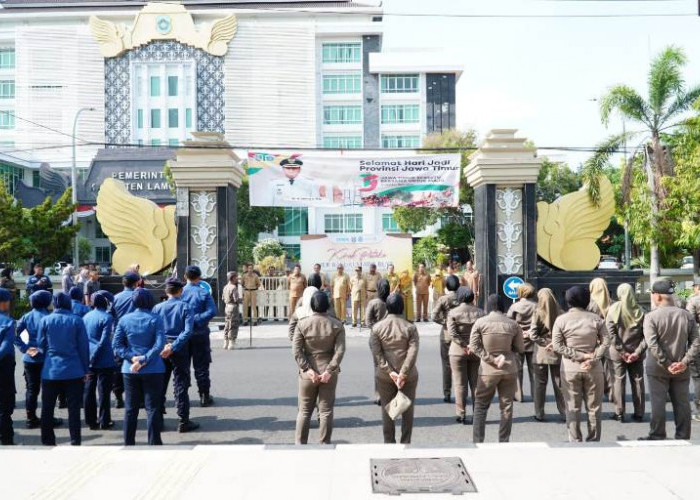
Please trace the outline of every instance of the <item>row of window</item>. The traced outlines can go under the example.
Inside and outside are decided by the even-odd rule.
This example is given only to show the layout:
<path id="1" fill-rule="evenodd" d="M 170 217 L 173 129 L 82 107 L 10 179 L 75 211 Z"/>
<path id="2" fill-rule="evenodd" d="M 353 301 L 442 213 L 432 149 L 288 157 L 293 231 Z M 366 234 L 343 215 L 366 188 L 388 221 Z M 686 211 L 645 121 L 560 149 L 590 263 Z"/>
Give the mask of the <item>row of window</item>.
<path id="1" fill-rule="evenodd" d="M 15 48 L 2 48 L 0 51 L 0 69 L 11 69 L 15 68 Z"/>
<path id="2" fill-rule="evenodd" d="M 149 81 L 149 97 L 159 97 L 166 94 L 169 97 L 177 97 L 179 94 L 179 76 L 167 76 L 164 80 L 166 84 L 166 89 L 161 88 L 163 82 L 160 76 L 150 76 Z M 141 85 L 141 78 L 139 78 L 137 85 L 137 95 L 140 95 Z"/>
<path id="3" fill-rule="evenodd" d="M 420 106 L 417 104 L 390 104 L 381 106 L 381 124 L 415 124 L 420 123 Z M 362 105 L 329 105 L 324 107 L 323 112 L 323 121 L 324 125 L 345 125 L 362 124 Z"/>
<path id="4" fill-rule="evenodd" d="M 361 75 L 357 73 L 351 73 L 347 74 L 327 74 L 323 76 L 322 88 L 323 94 L 360 94 L 362 91 L 362 82 Z M 402 93 L 419 93 L 419 79 L 418 75 L 382 75 L 380 84 L 381 92 L 385 94 Z"/>
<path id="5" fill-rule="evenodd" d="M 363 233 L 363 220 L 361 214 L 326 214 L 324 217 L 324 231 L 331 234 L 344 233 Z M 285 218 L 283 224 L 278 226 L 278 236 L 299 236 L 308 234 L 308 208 L 285 208 Z M 388 233 L 395 233 L 400 231 L 393 214 L 382 214 L 382 231 Z"/>
<path id="6" fill-rule="evenodd" d="M 421 143 L 419 135 L 383 135 L 381 137 L 381 147 L 387 149 L 415 148 L 419 148 Z M 323 141 L 323 148 L 330 149 L 361 149 L 363 146 L 363 140 L 361 135 L 354 135 L 352 136 L 324 136 Z"/>
<path id="7" fill-rule="evenodd" d="M 173 108 L 167 109 L 167 128 L 179 128 L 180 118 L 179 109 Z M 150 109 L 150 115 L 149 128 L 158 129 L 162 127 L 161 114 L 161 109 Z M 137 109 L 137 129 L 144 129 L 144 109 Z M 192 127 L 192 109 L 188 107 L 185 111 L 185 125 L 188 129 Z"/>
<path id="8" fill-rule="evenodd" d="M 322 46 L 322 59 L 323 63 L 357 63 L 361 62 L 362 52 L 361 42 L 350 42 L 348 43 L 324 43 Z"/>
<path id="9" fill-rule="evenodd" d="M 15 114 L 11 111 L 6 110 L 4 111 L 0 111 L 0 129 L 15 129 Z"/>
<path id="10" fill-rule="evenodd" d="M 15 80 L 0 80 L 0 99 L 11 99 L 15 98 Z"/>

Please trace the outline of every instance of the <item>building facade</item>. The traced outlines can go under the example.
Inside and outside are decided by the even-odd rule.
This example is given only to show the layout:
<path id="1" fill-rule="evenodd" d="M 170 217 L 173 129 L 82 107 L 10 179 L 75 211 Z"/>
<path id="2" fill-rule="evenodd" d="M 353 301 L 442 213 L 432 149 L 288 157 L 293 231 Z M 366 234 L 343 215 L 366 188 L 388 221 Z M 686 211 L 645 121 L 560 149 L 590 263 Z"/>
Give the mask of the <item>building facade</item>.
<path id="1" fill-rule="evenodd" d="M 73 161 L 73 139 L 77 142 L 75 161 L 80 174 L 78 188 L 84 235 L 93 242 L 92 260 L 109 262 L 110 249 L 91 210 L 99 182 L 106 175 L 132 181 L 134 191 L 164 205 L 175 201 L 162 195 L 162 166 L 192 131 L 220 132 L 243 158 L 247 149 L 407 149 L 419 147 L 426 134 L 455 127 L 455 87 L 462 70 L 438 53 L 409 50 L 394 52 L 384 51 L 382 8 L 377 4 L 348 1 L 302 1 L 270 2 L 186 0 L 182 2 L 111 2 L 88 0 L 4 0 L 0 9 L 0 175 L 17 184 L 42 188 L 39 166 L 45 162 L 59 172 L 70 168 Z M 285 220 L 275 233 L 293 254 L 298 252 L 299 235 L 310 233 L 373 233 L 397 230 L 390 209 L 355 210 L 289 208 Z"/>

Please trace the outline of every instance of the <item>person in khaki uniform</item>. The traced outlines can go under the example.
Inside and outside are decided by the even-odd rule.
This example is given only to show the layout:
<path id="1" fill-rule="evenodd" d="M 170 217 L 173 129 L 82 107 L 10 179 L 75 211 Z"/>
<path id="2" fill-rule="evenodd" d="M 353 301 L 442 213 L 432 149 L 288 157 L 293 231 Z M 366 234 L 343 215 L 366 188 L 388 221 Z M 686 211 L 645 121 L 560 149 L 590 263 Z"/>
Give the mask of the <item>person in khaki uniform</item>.
<path id="1" fill-rule="evenodd" d="M 444 402 L 451 403 L 452 381 L 453 376 L 450 363 L 449 350 L 452 342 L 452 338 L 447 328 L 447 320 L 448 314 L 451 310 L 459 305 L 457 301 L 456 292 L 459 287 L 460 282 L 458 277 L 453 275 L 449 275 L 446 280 L 446 285 L 448 292 L 435 302 L 433 313 L 433 320 L 442 326 L 439 338 L 442 370 L 442 383 Z"/>
<path id="2" fill-rule="evenodd" d="M 449 348 L 449 358 L 455 391 L 456 421 L 467 425 L 466 412 L 466 404 L 468 392 L 471 392 L 473 410 L 475 402 L 475 392 L 478 381 L 480 359 L 469 347 L 472 328 L 477 320 L 486 315 L 483 311 L 473 306 L 474 296 L 473 291 L 467 287 L 460 287 L 456 294 L 456 301 L 458 305 L 449 311 L 447 318 L 447 330 L 451 339 L 451 344 Z"/>
<path id="3" fill-rule="evenodd" d="M 700 358 L 697 358 L 690 361 L 690 371 L 693 382 L 694 391 L 693 406 L 693 420 L 700 422 Z M 700 278 L 696 278 L 694 281 L 693 294 L 687 301 L 686 308 L 694 316 L 696 323 L 700 324 Z"/>
<path id="4" fill-rule="evenodd" d="M 471 261 L 467 261 L 463 275 L 463 285 L 469 287 L 474 291 L 475 295 L 475 305 L 479 304 L 481 285 L 481 275 L 477 269 L 476 269 Z"/>
<path id="5" fill-rule="evenodd" d="M 505 308 L 499 295 L 493 294 L 488 297 L 487 305 L 489 314 L 476 320 L 471 330 L 469 349 L 481 359 L 478 381 L 476 390 L 473 429 L 473 442 L 482 443 L 485 437 L 485 428 L 487 413 L 494 395 L 497 389 L 501 414 L 499 430 L 499 442 L 509 442 L 512 426 L 513 400 L 517 386 L 517 369 L 518 359 L 516 355 L 522 353 L 524 348 L 522 331 L 518 324 L 503 314 Z"/>
<path id="6" fill-rule="evenodd" d="M 388 314 L 386 304 L 386 300 L 390 294 L 389 290 L 390 286 L 388 280 L 382 278 L 377 285 L 377 296 L 369 301 L 365 313 L 365 320 L 368 328 L 372 328 L 377 323 L 385 318 Z M 377 406 L 381 404 L 380 396 L 377 388 L 376 377 L 375 379 L 375 386 L 373 400 Z"/>
<path id="7" fill-rule="evenodd" d="M 367 304 L 367 283 L 362 273 L 362 267 L 356 267 L 354 276 L 350 279 L 352 316 L 352 326 L 364 326 L 364 309 Z"/>
<path id="8" fill-rule="evenodd" d="M 257 291 L 261 285 L 260 277 L 253 271 L 253 267 L 250 263 L 246 265 L 246 274 L 242 277 L 243 295 L 243 314 L 244 322 L 243 326 L 248 326 L 249 321 L 253 321 L 254 324 L 257 325 L 258 316 L 257 303 Z"/>
<path id="9" fill-rule="evenodd" d="M 563 313 L 551 289 L 543 288 L 538 293 L 537 310 L 533 316 L 529 332 L 530 338 L 534 344 L 534 364 L 535 384 L 533 390 L 533 396 L 535 412 L 534 419 L 540 422 L 545 421 L 545 409 L 546 389 L 550 374 L 557 408 L 562 420 L 566 420 L 566 409 L 561 387 L 561 357 L 554 351 L 553 346 L 552 332 L 555 321 Z"/>
<path id="10" fill-rule="evenodd" d="M 525 349 L 520 356 L 518 374 L 518 388 L 516 392 L 516 401 L 524 401 L 523 378 L 524 365 L 527 364 L 531 395 L 534 389 L 534 373 L 533 360 L 534 346 L 529 334 L 532 318 L 537 308 L 536 293 L 535 287 L 528 283 L 524 283 L 523 285 L 519 286 L 517 291 L 518 301 L 512 304 L 508 310 L 507 315 L 509 318 L 515 320 L 522 329 Z"/>
<path id="11" fill-rule="evenodd" d="M 425 264 L 419 264 L 417 272 L 414 274 L 413 281 L 415 287 L 417 299 L 417 311 L 416 320 L 417 322 L 424 321 L 428 321 L 428 305 L 430 289 L 431 279 L 425 268 Z"/>
<path id="12" fill-rule="evenodd" d="M 296 264 L 291 275 L 287 278 L 287 282 L 289 291 L 289 305 L 288 316 L 291 317 L 295 310 L 297 305 L 297 303 L 302 296 L 305 288 L 307 287 L 307 279 L 301 272 L 301 268 L 299 264 Z"/>
<path id="13" fill-rule="evenodd" d="M 645 407 L 644 358 L 646 347 L 643 331 L 644 312 L 638 303 L 632 286 L 624 282 L 617 289 L 617 296 L 619 300 L 610 307 L 606 319 L 606 326 L 610 339 L 611 346 L 609 350 L 615 376 L 613 387 L 613 398 L 615 405 L 614 419 L 623 422 L 625 409 L 627 376 L 629 373 L 633 405 L 633 420 L 641 422 L 644 416 Z"/>
<path id="14" fill-rule="evenodd" d="M 388 267 L 386 279 L 389 281 L 390 287 L 390 293 L 400 293 L 400 282 L 399 275 L 396 273 L 393 265 L 389 265 Z"/>
<path id="15" fill-rule="evenodd" d="M 368 304 L 372 300 L 377 296 L 377 291 L 378 283 L 382 278 L 381 274 L 377 272 L 377 267 L 375 264 L 371 264 L 369 268 L 369 273 L 365 277 L 367 285 L 366 298 Z"/>
<path id="16" fill-rule="evenodd" d="M 645 316 L 643 330 L 649 353 L 646 362 L 646 371 L 650 392 L 651 413 L 650 430 L 648 437 L 641 439 L 656 440 L 666 439 L 666 396 L 670 396 L 673 409 L 675 425 L 675 439 L 691 439 L 691 413 L 689 397 L 690 374 L 688 369 L 689 363 L 700 355 L 700 340 L 698 325 L 690 312 L 674 306 L 674 297 L 675 289 L 671 281 L 662 279 L 653 283 L 651 293 L 652 305 L 657 307 Z"/>
<path id="17" fill-rule="evenodd" d="M 605 321 L 611 302 L 610 294 L 607 283 L 603 278 L 594 278 L 589 285 L 589 289 L 591 296 L 590 302 L 587 310 L 596 314 Z M 613 389 L 615 376 L 609 350 L 605 354 L 603 361 L 604 383 L 604 394 L 612 403 L 614 398 Z"/>
<path id="18" fill-rule="evenodd" d="M 395 430 L 395 423 L 387 413 L 385 407 L 401 390 L 413 403 L 401 416 L 402 421 L 400 442 L 404 444 L 410 443 L 412 434 L 416 391 L 418 380 L 418 372 L 416 365 L 419 347 L 419 338 L 417 328 L 402 317 L 404 304 L 401 295 L 395 293 L 388 296 L 386 305 L 388 313 L 387 317 L 373 326 L 371 331 L 369 343 L 376 367 L 375 372 L 376 385 L 379 391 L 382 416 L 384 443 L 396 443 Z"/>
<path id="19" fill-rule="evenodd" d="M 297 444 L 307 444 L 310 420 L 314 408 L 318 405 L 319 425 L 319 441 L 323 444 L 330 444 L 333 426 L 333 415 L 336 389 L 340 367 L 345 351 L 345 329 L 341 322 L 327 315 L 330 304 L 327 294 L 321 292 L 315 292 L 311 300 L 311 309 L 314 313 L 299 320 L 293 338 L 293 353 L 299 369 L 299 409 L 296 424 L 295 440 Z"/>
<path id="20" fill-rule="evenodd" d="M 331 281 L 331 290 L 334 307 L 338 318 L 344 325 L 347 318 L 347 301 L 350 295 L 350 281 L 348 275 L 344 273 L 344 267 L 342 264 L 337 266 L 337 272 L 333 277 Z"/>
<path id="21" fill-rule="evenodd" d="M 321 285 L 319 289 L 321 291 L 327 291 L 329 288 L 329 283 L 328 279 L 325 274 L 321 270 L 320 264 L 314 264 L 313 269 L 313 273 L 308 277 L 310 282 L 311 277 L 315 275 L 319 277 Z"/>
<path id="22" fill-rule="evenodd" d="M 431 279 L 431 285 L 433 289 L 433 305 L 445 294 L 445 279 L 444 266 L 441 266 L 440 269 L 436 270 L 433 275 Z"/>
<path id="23" fill-rule="evenodd" d="M 587 407 L 588 415 L 588 433 L 585 441 L 599 441 L 601 436 L 601 420 L 604 380 L 602 360 L 609 347 L 609 338 L 603 322 L 597 315 L 586 310 L 590 301 L 590 290 L 582 286 L 575 286 L 566 291 L 566 301 L 570 310 L 556 319 L 553 329 L 553 346 L 555 351 L 562 356 L 562 385 L 564 396 L 567 401 L 567 423 L 570 442 L 579 442 L 583 441 L 580 425 L 580 415 L 583 403 Z"/>
<path id="24" fill-rule="evenodd" d="M 399 286 L 400 292 L 404 301 L 404 316 L 408 321 L 412 322 L 415 320 L 413 294 L 413 282 L 410 276 L 410 272 L 407 270 L 403 270 L 399 278 Z"/>
<path id="25" fill-rule="evenodd" d="M 225 306 L 224 349 L 234 349 L 237 338 L 240 320 L 239 310 L 239 306 L 241 302 L 238 289 L 238 273 L 234 271 L 227 273 L 228 282 L 222 292 L 222 300 Z"/>

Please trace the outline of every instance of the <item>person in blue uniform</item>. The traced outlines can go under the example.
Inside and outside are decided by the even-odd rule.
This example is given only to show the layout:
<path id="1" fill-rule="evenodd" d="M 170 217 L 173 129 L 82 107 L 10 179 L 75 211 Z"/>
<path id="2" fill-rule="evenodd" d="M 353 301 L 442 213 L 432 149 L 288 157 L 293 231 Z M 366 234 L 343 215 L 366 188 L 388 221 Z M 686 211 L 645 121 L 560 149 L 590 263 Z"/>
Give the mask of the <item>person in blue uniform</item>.
<path id="1" fill-rule="evenodd" d="M 34 267 L 34 274 L 30 276 L 26 282 L 26 290 L 27 294 L 31 296 L 35 291 L 44 290 L 51 292 L 52 288 L 52 283 L 49 277 L 44 274 L 44 267 L 40 264 L 36 264 Z"/>
<path id="2" fill-rule="evenodd" d="M 37 403 L 41 388 L 41 374 L 44 362 L 44 357 L 38 350 L 38 334 L 40 321 L 49 314 L 48 308 L 53 300 L 50 292 L 43 290 L 32 293 L 29 299 L 32 310 L 23 315 L 17 324 L 17 329 L 14 343 L 23 355 L 24 373 L 26 391 L 25 396 L 26 426 L 29 430 L 40 427 L 40 421 L 36 414 Z M 54 427 L 61 425 L 63 420 L 54 418 Z M 22 340 L 21 335 L 26 330 L 28 339 L 26 343 Z"/>
<path id="3" fill-rule="evenodd" d="M 211 295 L 203 288 L 199 286 L 202 272 L 198 266 L 188 266 L 184 274 L 188 282 L 183 290 L 182 299 L 189 304 L 194 315 L 194 325 L 193 334 L 190 340 L 190 346 L 192 363 L 200 397 L 200 403 L 203 408 L 212 405 L 214 401 L 210 394 L 210 388 L 211 384 L 210 377 L 211 352 L 209 322 L 217 314 L 217 308 Z"/>
<path id="4" fill-rule="evenodd" d="M 160 356 L 165 344 L 164 325 L 161 317 L 152 312 L 154 300 L 150 292 L 138 287 L 131 296 L 136 310 L 121 317 L 115 331 L 113 342 L 113 349 L 116 355 L 123 360 L 121 370 L 124 378 L 125 400 L 124 443 L 128 446 L 134 446 L 140 403 L 144 403 L 147 415 L 148 445 L 162 445 L 161 434 L 163 424 L 162 405 L 165 366 Z"/>
<path id="5" fill-rule="evenodd" d="M 122 279 L 122 283 L 124 287 L 123 291 L 116 294 L 112 306 L 112 311 L 115 317 L 115 329 L 121 317 L 131 312 L 135 309 L 132 299 L 132 296 L 141 279 L 140 275 L 135 272 L 129 271 L 124 274 Z M 113 385 L 113 392 L 115 396 L 117 408 L 124 408 L 123 394 L 124 390 L 123 376 L 120 369 L 116 369 L 114 374 Z M 121 366 L 122 360 L 115 356 L 115 362 L 118 367 Z"/>
<path id="6" fill-rule="evenodd" d="M 173 387 L 179 420 L 178 432 L 183 433 L 197 429 L 199 425 L 189 420 L 190 408 L 190 402 L 188 392 L 191 383 L 190 368 L 190 354 L 189 343 L 194 325 L 194 318 L 190 306 L 181 298 L 184 284 L 176 279 L 169 278 L 166 282 L 166 293 L 169 299 L 153 307 L 153 312 L 161 317 L 164 323 L 166 343 L 161 355 L 165 363 L 165 374 L 163 390 L 163 405 L 165 405 L 168 384 L 172 374 L 173 380 Z"/>
<path id="7" fill-rule="evenodd" d="M 72 306 L 71 307 L 71 311 L 76 315 L 82 318 L 90 311 L 89 307 L 83 303 L 84 296 L 81 287 L 73 286 L 69 291 Z"/>
<path id="8" fill-rule="evenodd" d="M 56 292 L 53 297 L 54 311 L 40 321 L 38 337 L 38 351 L 44 355 L 44 365 L 42 371 L 42 388 L 41 435 L 42 444 L 55 447 L 56 441 L 54 431 L 54 410 L 59 392 L 65 393 L 69 419 L 69 428 L 71 445 L 81 445 L 81 424 L 80 411 L 84 386 L 84 381 L 89 370 L 89 344 L 83 320 L 71 312 L 71 301 L 69 296 L 62 292 Z"/>
<path id="9" fill-rule="evenodd" d="M 87 333 L 90 346 L 89 372 L 83 396 L 85 419 L 86 423 L 91 430 L 101 429 L 105 430 L 113 427 L 115 423 L 111 420 L 110 401 L 114 371 L 116 366 L 112 349 L 111 340 L 114 322 L 113 317 L 108 311 L 110 305 L 109 294 L 97 291 L 91 295 L 90 300 L 93 306 L 93 310 L 87 313 L 83 318 Z"/>
<path id="10" fill-rule="evenodd" d="M 12 416 L 14 410 L 16 389 L 14 376 L 15 364 L 14 342 L 15 338 L 15 321 L 9 317 L 12 294 L 4 288 L 0 288 L 0 445 L 13 445 L 14 434 Z"/>

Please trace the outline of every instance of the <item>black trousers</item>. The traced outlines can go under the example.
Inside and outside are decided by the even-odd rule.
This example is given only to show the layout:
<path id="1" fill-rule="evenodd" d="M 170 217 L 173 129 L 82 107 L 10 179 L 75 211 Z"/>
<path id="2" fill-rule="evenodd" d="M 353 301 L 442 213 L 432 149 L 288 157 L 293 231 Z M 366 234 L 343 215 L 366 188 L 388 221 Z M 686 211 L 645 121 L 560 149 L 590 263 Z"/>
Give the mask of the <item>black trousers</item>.
<path id="1" fill-rule="evenodd" d="M 12 443 L 14 434 L 12 416 L 14 411 L 16 390 L 14 374 L 15 368 L 15 360 L 13 355 L 0 359 L 0 444 L 8 444 Z"/>
<path id="2" fill-rule="evenodd" d="M 81 445 L 81 424 L 80 411 L 84 388 L 83 378 L 78 379 L 56 380 L 42 380 L 41 436 L 42 444 L 48 446 L 56 446 L 56 441 L 54 431 L 54 412 L 59 393 L 63 392 L 66 397 L 71 445 Z"/>
<path id="3" fill-rule="evenodd" d="M 26 389 L 25 396 L 25 406 L 27 414 L 35 416 L 38 405 L 38 398 L 40 394 L 41 386 L 41 374 L 43 367 L 43 363 L 30 363 L 24 362 L 24 376 Z"/>
<path id="4" fill-rule="evenodd" d="M 117 368 L 114 371 L 113 384 L 112 391 L 116 394 L 120 395 L 124 393 L 124 384 L 123 375 L 121 371 L 123 360 L 115 355 L 115 363 Z"/>
<path id="5" fill-rule="evenodd" d="M 105 426 L 111 421 L 111 395 L 114 373 L 114 368 L 91 368 L 89 374 L 89 379 L 84 388 L 84 403 L 85 421 L 88 426 L 93 427 L 98 425 Z"/>
<path id="6" fill-rule="evenodd" d="M 177 414 L 180 419 L 184 421 L 189 420 L 190 408 L 190 403 L 188 391 L 191 384 L 189 344 L 185 344 L 180 351 L 173 353 L 168 359 L 164 360 L 166 369 L 163 388 L 163 405 L 165 405 L 167 391 L 171 376 L 173 377 L 173 389 L 177 410 Z"/>
<path id="7" fill-rule="evenodd" d="M 125 392 L 124 396 L 125 404 L 124 427 L 124 443 L 128 446 L 134 446 L 140 405 L 143 400 L 147 415 L 148 445 L 162 445 L 161 434 L 163 425 L 162 402 L 164 379 L 164 373 L 153 373 L 151 374 L 123 374 Z"/>
<path id="8" fill-rule="evenodd" d="M 210 365 L 212 361 L 211 354 L 210 335 L 193 335 L 190 339 L 190 352 L 194 374 L 198 389 L 199 394 L 209 394 L 211 384 L 210 377 Z"/>

